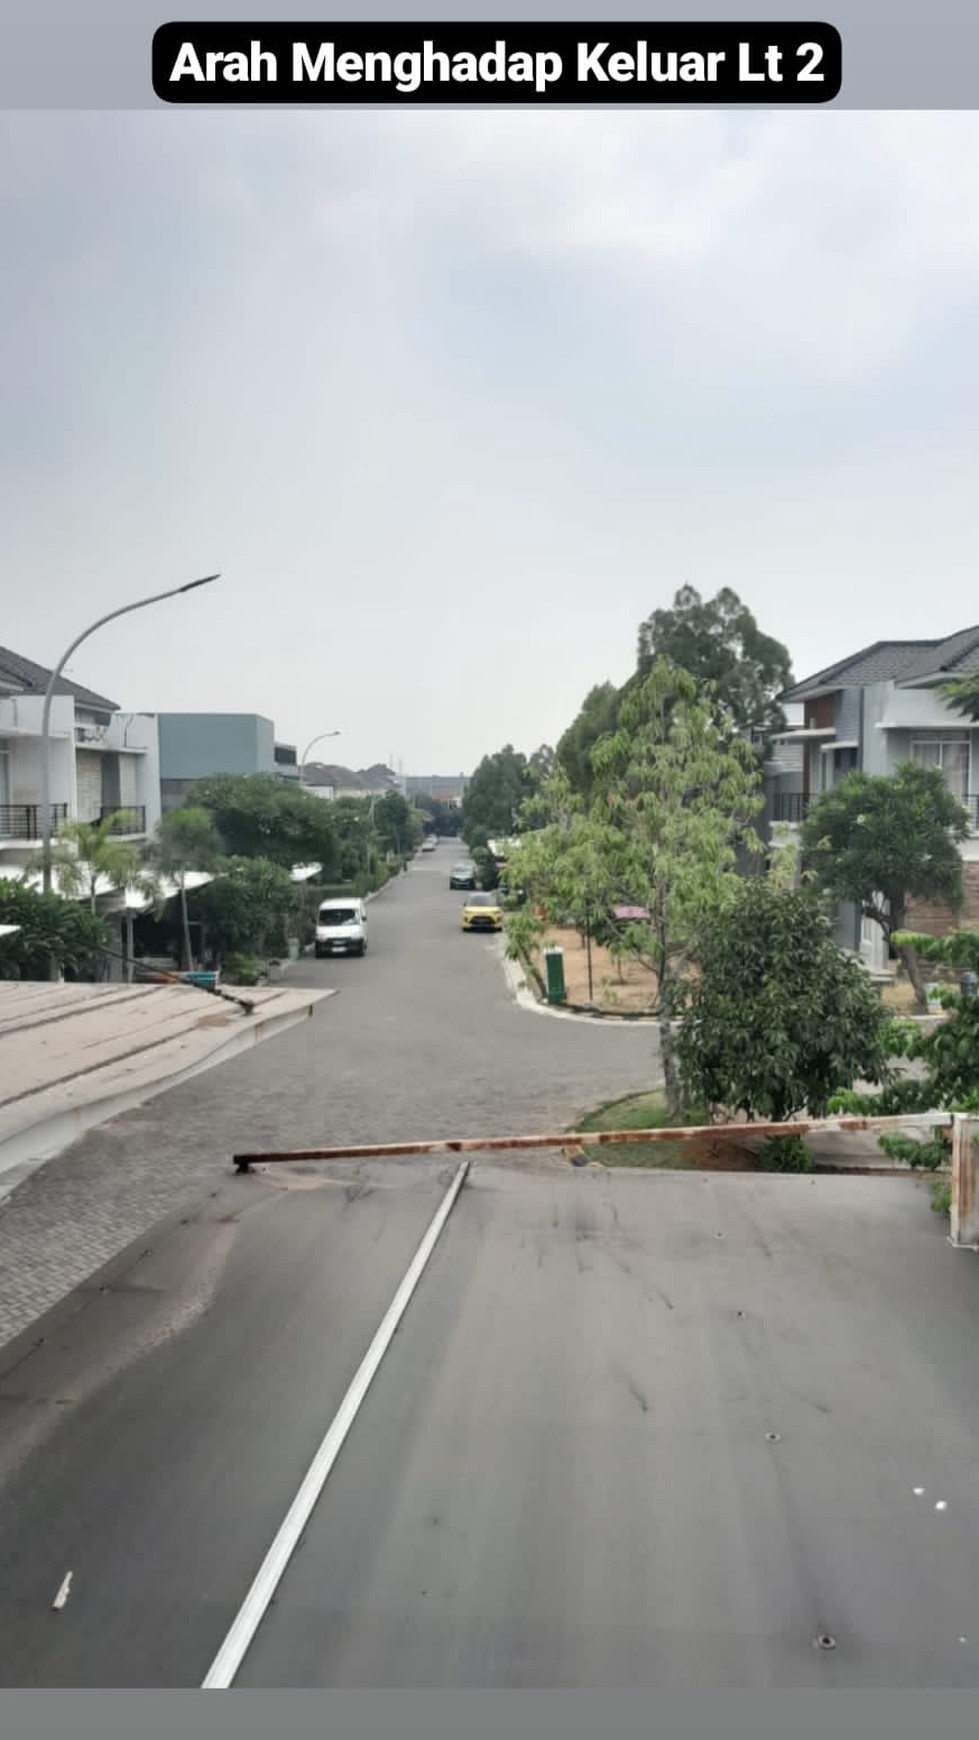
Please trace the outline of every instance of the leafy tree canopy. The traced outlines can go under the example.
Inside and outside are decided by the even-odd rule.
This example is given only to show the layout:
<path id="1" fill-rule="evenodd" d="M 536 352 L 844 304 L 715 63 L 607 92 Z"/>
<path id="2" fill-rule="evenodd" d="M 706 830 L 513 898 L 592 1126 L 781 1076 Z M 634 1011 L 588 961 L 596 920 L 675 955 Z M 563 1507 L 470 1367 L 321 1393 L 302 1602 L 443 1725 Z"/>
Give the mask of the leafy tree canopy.
<path id="1" fill-rule="evenodd" d="M 373 825 L 383 850 L 399 857 L 407 856 L 420 841 L 424 826 L 421 813 L 412 806 L 400 792 L 392 791 L 387 793 L 375 804 Z"/>
<path id="2" fill-rule="evenodd" d="M 622 702 L 615 731 L 600 738 L 592 750 L 592 788 L 589 802 L 576 793 L 562 766 L 540 793 L 551 820 L 522 844 L 510 866 L 511 882 L 527 891 L 529 903 L 511 927 L 516 941 L 541 921 L 538 912 L 591 925 L 593 915 L 617 903 L 643 907 L 649 916 L 625 929 L 621 944 L 654 973 L 667 1101 L 671 1117 L 679 1112 L 679 1084 L 674 1064 L 672 1024 L 682 999 L 684 974 L 695 955 L 705 919 L 731 891 L 738 842 L 755 843 L 750 820 L 760 807 L 758 761 L 748 745 L 700 694 L 694 677 L 660 658 Z"/>
<path id="3" fill-rule="evenodd" d="M 254 954 L 260 957 L 283 951 L 286 943 L 288 920 L 296 918 L 302 899 L 302 892 L 293 882 L 287 868 L 267 859 L 252 857 L 232 857 L 223 867 L 222 874 L 212 882 L 192 892 L 187 898 L 195 918 L 204 920 L 215 939 L 222 959 L 233 953 Z"/>
<path id="4" fill-rule="evenodd" d="M 588 797 L 594 785 L 594 771 L 591 756 L 597 741 L 615 731 L 622 693 L 609 681 L 591 688 L 576 718 L 557 742 L 556 758 L 574 790 Z"/>
<path id="5" fill-rule="evenodd" d="M 525 756 L 508 744 L 500 752 L 483 758 L 472 777 L 464 797 L 462 815 L 462 833 L 470 848 L 485 844 L 492 838 L 511 835 L 523 804 L 533 793 L 537 782 Z"/>
<path id="6" fill-rule="evenodd" d="M 271 775 L 237 775 L 217 774 L 198 781 L 189 795 L 189 805 L 209 810 L 225 852 L 231 856 L 263 857 L 286 868 L 302 863 L 321 863 L 325 878 L 333 878 L 338 868 L 339 847 L 332 803 L 296 790 L 290 783 Z"/>
<path id="7" fill-rule="evenodd" d="M 73 901 L 54 893 L 43 894 L 20 881 L 0 881 L 0 924 L 20 926 L 16 933 L 0 938 L 0 977 L 43 981 L 49 978 L 52 958 L 60 970 L 70 977 L 87 978 L 94 977 L 99 954 L 108 946 L 108 934 L 104 921 Z"/>
<path id="8" fill-rule="evenodd" d="M 785 719 L 778 697 L 792 682 L 791 659 L 786 647 L 760 630 L 753 614 L 732 589 L 724 587 L 710 600 L 689 584 L 676 591 L 671 609 L 658 609 L 642 622 L 638 631 L 637 670 L 641 678 L 658 656 L 666 657 L 693 675 L 702 689 L 711 687 L 740 730 L 748 731 L 756 742 L 767 745 L 774 733 L 784 728 Z"/>
<path id="9" fill-rule="evenodd" d="M 706 929 L 699 956 L 699 976 L 691 992 L 677 1046 L 685 1093 L 716 1111 L 744 1112 L 749 1118 L 783 1122 L 804 1109 L 817 1118 L 826 1115 L 830 1097 L 858 1081 L 881 1082 L 887 1074 L 887 1014 L 864 968 L 839 950 L 819 901 L 812 888 L 788 890 L 760 878 L 741 881 L 732 899 L 717 910 Z"/>
<path id="10" fill-rule="evenodd" d="M 906 762 L 891 776 L 872 776 L 854 771 L 815 801 L 802 828 L 803 862 L 822 887 L 840 899 L 856 903 L 864 916 L 875 919 L 890 942 L 904 929 L 911 900 L 944 902 L 956 907 L 962 899 L 962 866 L 957 844 L 968 835 L 968 816 L 948 789 L 940 770 Z M 924 1002 L 924 989 L 913 943 L 894 944 L 903 958 L 920 1003 Z"/>

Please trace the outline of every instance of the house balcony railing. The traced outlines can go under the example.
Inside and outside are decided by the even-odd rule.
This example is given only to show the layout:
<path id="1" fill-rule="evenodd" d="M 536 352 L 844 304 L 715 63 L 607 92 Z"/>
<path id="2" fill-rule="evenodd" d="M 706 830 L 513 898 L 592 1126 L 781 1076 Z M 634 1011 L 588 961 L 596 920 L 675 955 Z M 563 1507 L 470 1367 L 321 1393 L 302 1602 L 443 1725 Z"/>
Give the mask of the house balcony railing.
<path id="1" fill-rule="evenodd" d="M 798 792 L 776 794 L 773 801 L 772 818 L 774 822 L 800 824 L 806 819 L 812 800 L 811 794 Z"/>
<path id="2" fill-rule="evenodd" d="M 113 835 L 130 836 L 140 835 L 146 833 L 146 806 L 121 804 L 101 806 L 93 820 L 96 824 L 103 823 L 111 817 L 117 818 L 110 831 Z"/>
<path id="3" fill-rule="evenodd" d="M 18 803 L 14 804 L 0 804 L 0 841 L 40 841 L 42 837 L 42 805 L 38 803 Z M 69 805 L 63 803 L 50 805 L 52 833 L 56 832 L 61 823 L 67 819 Z"/>

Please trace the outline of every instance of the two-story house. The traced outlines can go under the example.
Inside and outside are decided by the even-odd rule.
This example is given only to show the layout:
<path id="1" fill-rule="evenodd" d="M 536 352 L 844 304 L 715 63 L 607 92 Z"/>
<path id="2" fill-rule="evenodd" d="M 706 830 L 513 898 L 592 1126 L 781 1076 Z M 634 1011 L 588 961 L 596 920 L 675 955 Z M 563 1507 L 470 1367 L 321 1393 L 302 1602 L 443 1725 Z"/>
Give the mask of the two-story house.
<path id="1" fill-rule="evenodd" d="M 966 904 L 959 922 L 979 925 L 979 726 L 962 719 L 947 703 L 941 690 L 944 682 L 979 671 L 979 625 L 937 640 L 879 641 L 796 684 L 781 697 L 783 704 L 802 705 L 802 720 L 780 736 L 768 774 L 768 809 L 775 839 L 792 839 L 815 797 L 855 768 L 869 775 L 891 775 L 902 762 L 913 761 L 940 768 L 948 786 L 968 812 L 972 830 L 962 849 Z M 839 936 L 842 946 L 860 952 L 872 967 L 885 964 L 885 948 L 879 927 L 850 908 L 841 908 Z M 951 912 L 920 906 L 908 918 L 919 929 L 939 934 L 956 922 Z"/>
<path id="2" fill-rule="evenodd" d="M 121 712 L 117 703 L 62 677 L 53 694 L 49 728 L 49 766 L 53 832 L 66 818 L 92 823 L 121 810 L 128 812 L 130 837 L 139 840 L 153 831 L 161 815 L 157 723 L 151 715 Z M 42 836 L 42 713 L 50 671 L 7 648 L 0 647 L 0 871 L 17 869 L 37 850 Z"/>

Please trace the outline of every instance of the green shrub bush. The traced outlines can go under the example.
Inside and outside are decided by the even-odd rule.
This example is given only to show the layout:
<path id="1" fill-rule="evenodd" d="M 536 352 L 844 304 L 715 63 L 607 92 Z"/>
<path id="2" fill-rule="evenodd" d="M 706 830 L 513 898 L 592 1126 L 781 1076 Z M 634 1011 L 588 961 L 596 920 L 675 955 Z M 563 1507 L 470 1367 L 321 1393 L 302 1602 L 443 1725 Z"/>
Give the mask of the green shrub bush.
<path id="1" fill-rule="evenodd" d="M 758 1154 L 758 1163 L 761 1170 L 772 1172 L 803 1173 L 813 1172 L 814 1166 L 813 1158 L 802 1137 L 795 1134 L 786 1134 L 771 1138 L 763 1145 Z"/>

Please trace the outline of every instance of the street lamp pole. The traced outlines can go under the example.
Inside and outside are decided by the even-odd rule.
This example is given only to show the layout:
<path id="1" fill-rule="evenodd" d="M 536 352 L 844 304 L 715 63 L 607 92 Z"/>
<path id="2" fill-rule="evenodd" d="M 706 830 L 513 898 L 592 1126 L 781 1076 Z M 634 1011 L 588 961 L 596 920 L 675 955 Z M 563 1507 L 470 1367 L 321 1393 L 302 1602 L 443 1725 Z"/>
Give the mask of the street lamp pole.
<path id="1" fill-rule="evenodd" d="M 299 768 L 301 785 L 304 781 L 304 773 L 309 754 L 313 747 L 325 739 L 337 737 L 342 734 L 338 729 L 321 733 L 313 738 L 306 747 L 300 760 Z"/>
<path id="2" fill-rule="evenodd" d="M 101 627 L 121 616 L 169 598 L 177 596 L 211 583 L 221 576 L 213 574 L 118 608 L 99 618 L 73 640 L 52 672 L 46 689 L 42 718 L 42 875 L 44 893 L 50 892 L 51 886 L 50 740 L 49 732 L 51 704 L 57 683 L 66 664 L 78 646 Z"/>

